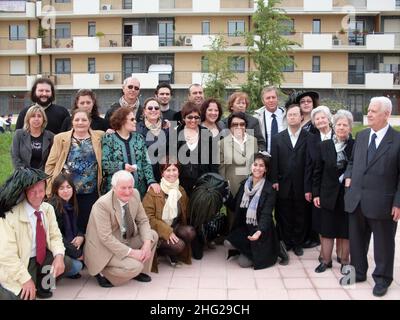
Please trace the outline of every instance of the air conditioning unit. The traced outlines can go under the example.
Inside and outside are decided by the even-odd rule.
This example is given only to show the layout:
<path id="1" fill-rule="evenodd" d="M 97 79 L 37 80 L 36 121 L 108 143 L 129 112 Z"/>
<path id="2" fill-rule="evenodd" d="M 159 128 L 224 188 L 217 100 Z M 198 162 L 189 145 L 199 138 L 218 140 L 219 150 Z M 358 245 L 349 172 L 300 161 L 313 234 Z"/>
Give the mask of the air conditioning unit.
<path id="1" fill-rule="evenodd" d="M 112 73 L 105 73 L 104 76 L 104 80 L 106 81 L 110 81 L 114 80 L 114 74 Z"/>
<path id="2" fill-rule="evenodd" d="M 190 37 L 186 37 L 184 41 L 184 44 L 187 46 L 192 46 L 192 37 L 188 36 Z"/>
<path id="3" fill-rule="evenodd" d="M 102 10 L 107 11 L 111 10 L 112 6 L 111 4 L 103 4 L 101 8 Z"/>

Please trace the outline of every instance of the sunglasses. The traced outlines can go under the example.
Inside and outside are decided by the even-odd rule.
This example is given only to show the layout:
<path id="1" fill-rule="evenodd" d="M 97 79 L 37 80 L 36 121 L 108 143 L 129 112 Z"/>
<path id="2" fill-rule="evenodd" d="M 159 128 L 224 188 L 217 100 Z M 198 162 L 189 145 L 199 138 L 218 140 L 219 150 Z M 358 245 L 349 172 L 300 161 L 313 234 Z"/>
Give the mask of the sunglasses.
<path id="1" fill-rule="evenodd" d="M 300 100 L 300 103 L 313 103 L 313 100 Z"/>
<path id="2" fill-rule="evenodd" d="M 190 115 L 186 117 L 186 119 L 191 120 L 195 119 L 193 120 L 199 120 L 200 118 L 200 116 L 194 116 Z"/>
<path id="3" fill-rule="evenodd" d="M 131 90 L 134 89 L 137 91 L 141 90 L 140 89 L 140 87 L 131 85 L 128 85 L 127 88 Z"/>
<path id="4" fill-rule="evenodd" d="M 235 128 L 238 127 L 243 127 L 243 129 L 246 125 L 246 124 L 245 122 L 242 122 L 238 123 L 231 123 L 231 127 Z"/>
<path id="5" fill-rule="evenodd" d="M 146 109 L 150 111 L 154 110 L 153 109 L 157 111 L 161 108 L 158 106 L 147 106 Z"/>

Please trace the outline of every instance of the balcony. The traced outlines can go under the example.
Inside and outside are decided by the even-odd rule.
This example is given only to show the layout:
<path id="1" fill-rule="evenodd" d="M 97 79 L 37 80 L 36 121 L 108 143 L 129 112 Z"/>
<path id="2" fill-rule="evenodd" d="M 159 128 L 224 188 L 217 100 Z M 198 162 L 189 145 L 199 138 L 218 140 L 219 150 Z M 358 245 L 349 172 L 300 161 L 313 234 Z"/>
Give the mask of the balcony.
<path id="1" fill-rule="evenodd" d="M 368 50 L 394 50 L 395 46 L 395 34 L 368 34 L 366 37 L 366 46 Z"/>
<path id="2" fill-rule="evenodd" d="M 316 12 L 332 11 L 333 5 L 332 0 L 317 0 L 319 1 L 311 0 L 304 0 L 304 11 L 318 11 Z"/>
<path id="3" fill-rule="evenodd" d="M 305 49 L 320 50 L 331 49 L 333 44 L 332 38 L 332 34 L 304 34 L 303 37 L 303 48 Z"/>
<path id="4" fill-rule="evenodd" d="M 7 38 L 0 37 L 0 56 L 18 56 L 35 55 L 36 53 L 36 39 L 13 40 L 9 40 L 8 36 Z"/>
<path id="5" fill-rule="evenodd" d="M 393 73 L 366 73 L 365 76 L 365 87 L 368 89 L 393 89 L 393 86 L 396 81 L 397 85 L 399 81 L 399 74 L 397 74 L 397 79 L 395 78 Z"/>
<path id="6" fill-rule="evenodd" d="M 35 4 L 34 2 L 30 2 L 22 3 L 18 6 L 17 5 L 17 8 L 15 3 L 9 4 L 6 3 L 8 2 L 0 2 L 0 20 L 35 20 L 36 18 Z"/>
<path id="7" fill-rule="evenodd" d="M 306 88 L 332 88 L 332 73 L 330 72 L 322 72 L 318 73 L 312 72 L 304 72 L 303 75 L 303 87 Z"/>

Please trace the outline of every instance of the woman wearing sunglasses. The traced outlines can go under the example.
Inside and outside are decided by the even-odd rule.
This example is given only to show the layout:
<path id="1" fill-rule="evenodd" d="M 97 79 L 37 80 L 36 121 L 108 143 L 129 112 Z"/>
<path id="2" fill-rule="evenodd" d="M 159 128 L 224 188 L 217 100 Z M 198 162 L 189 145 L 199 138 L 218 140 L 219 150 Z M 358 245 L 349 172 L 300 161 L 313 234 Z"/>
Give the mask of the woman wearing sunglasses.
<path id="1" fill-rule="evenodd" d="M 160 187 L 155 181 L 151 164 L 148 157 L 146 144 L 144 138 L 136 132 L 136 120 L 131 109 L 127 107 L 121 107 L 115 111 L 110 120 L 111 126 L 116 132 L 103 136 L 102 144 L 103 152 L 102 156 L 103 176 L 103 183 L 102 190 L 103 194 L 109 191 L 111 187 L 111 179 L 114 173 L 120 170 L 125 170 L 129 172 L 133 175 L 135 182 L 135 187 L 143 198 L 147 190 L 151 187 L 156 193 L 160 193 Z"/>
<path id="2" fill-rule="evenodd" d="M 168 129 L 163 126 L 162 114 L 160 108 L 160 106 L 156 98 L 149 98 L 144 102 L 143 115 L 143 120 L 137 123 L 137 127 L 136 132 L 140 134 L 144 137 L 150 159 L 153 169 L 153 173 L 156 181 L 160 181 L 161 179 L 159 164 L 161 158 L 165 157 L 168 146 Z"/>
<path id="3" fill-rule="evenodd" d="M 172 134 L 176 134 L 177 140 L 176 151 L 171 148 L 169 149 L 170 154 L 175 153 L 178 157 L 178 159 L 181 164 L 181 168 L 179 177 L 181 184 L 189 196 L 192 194 L 193 188 L 197 180 L 202 174 L 210 172 L 218 172 L 218 165 L 213 164 L 213 151 L 215 156 L 218 147 L 216 143 L 213 143 L 212 134 L 208 129 L 200 125 L 201 117 L 201 112 L 199 107 L 192 102 L 186 102 L 181 109 L 183 124 L 177 127 L 176 131 Z M 214 163 L 217 163 L 216 159 L 214 159 Z"/>

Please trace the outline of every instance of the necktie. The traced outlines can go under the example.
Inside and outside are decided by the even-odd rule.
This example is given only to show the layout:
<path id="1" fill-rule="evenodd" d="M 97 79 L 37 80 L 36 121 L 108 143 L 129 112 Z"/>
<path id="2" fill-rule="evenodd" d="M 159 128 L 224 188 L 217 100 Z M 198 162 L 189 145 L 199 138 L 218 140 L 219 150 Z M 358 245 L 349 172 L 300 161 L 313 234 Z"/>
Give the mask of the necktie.
<path id="1" fill-rule="evenodd" d="M 371 135 L 371 140 L 368 148 L 367 159 L 367 164 L 369 164 L 372 160 L 377 150 L 375 141 L 377 137 L 376 133 L 373 133 L 372 137 Z"/>
<path id="2" fill-rule="evenodd" d="M 40 211 L 35 211 L 34 213 L 37 219 L 36 224 L 36 260 L 39 265 L 42 265 L 45 259 L 46 253 L 46 236 Z"/>
<path id="3" fill-rule="evenodd" d="M 273 114 L 270 116 L 272 117 L 271 128 L 271 138 L 278 133 L 278 125 L 277 121 L 276 116 L 277 115 Z"/>
<path id="4" fill-rule="evenodd" d="M 124 220 L 126 228 L 126 238 L 131 238 L 134 234 L 134 223 L 132 217 L 130 213 L 128 204 L 125 204 L 123 207 L 125 212 L 124 216 Z"/>

